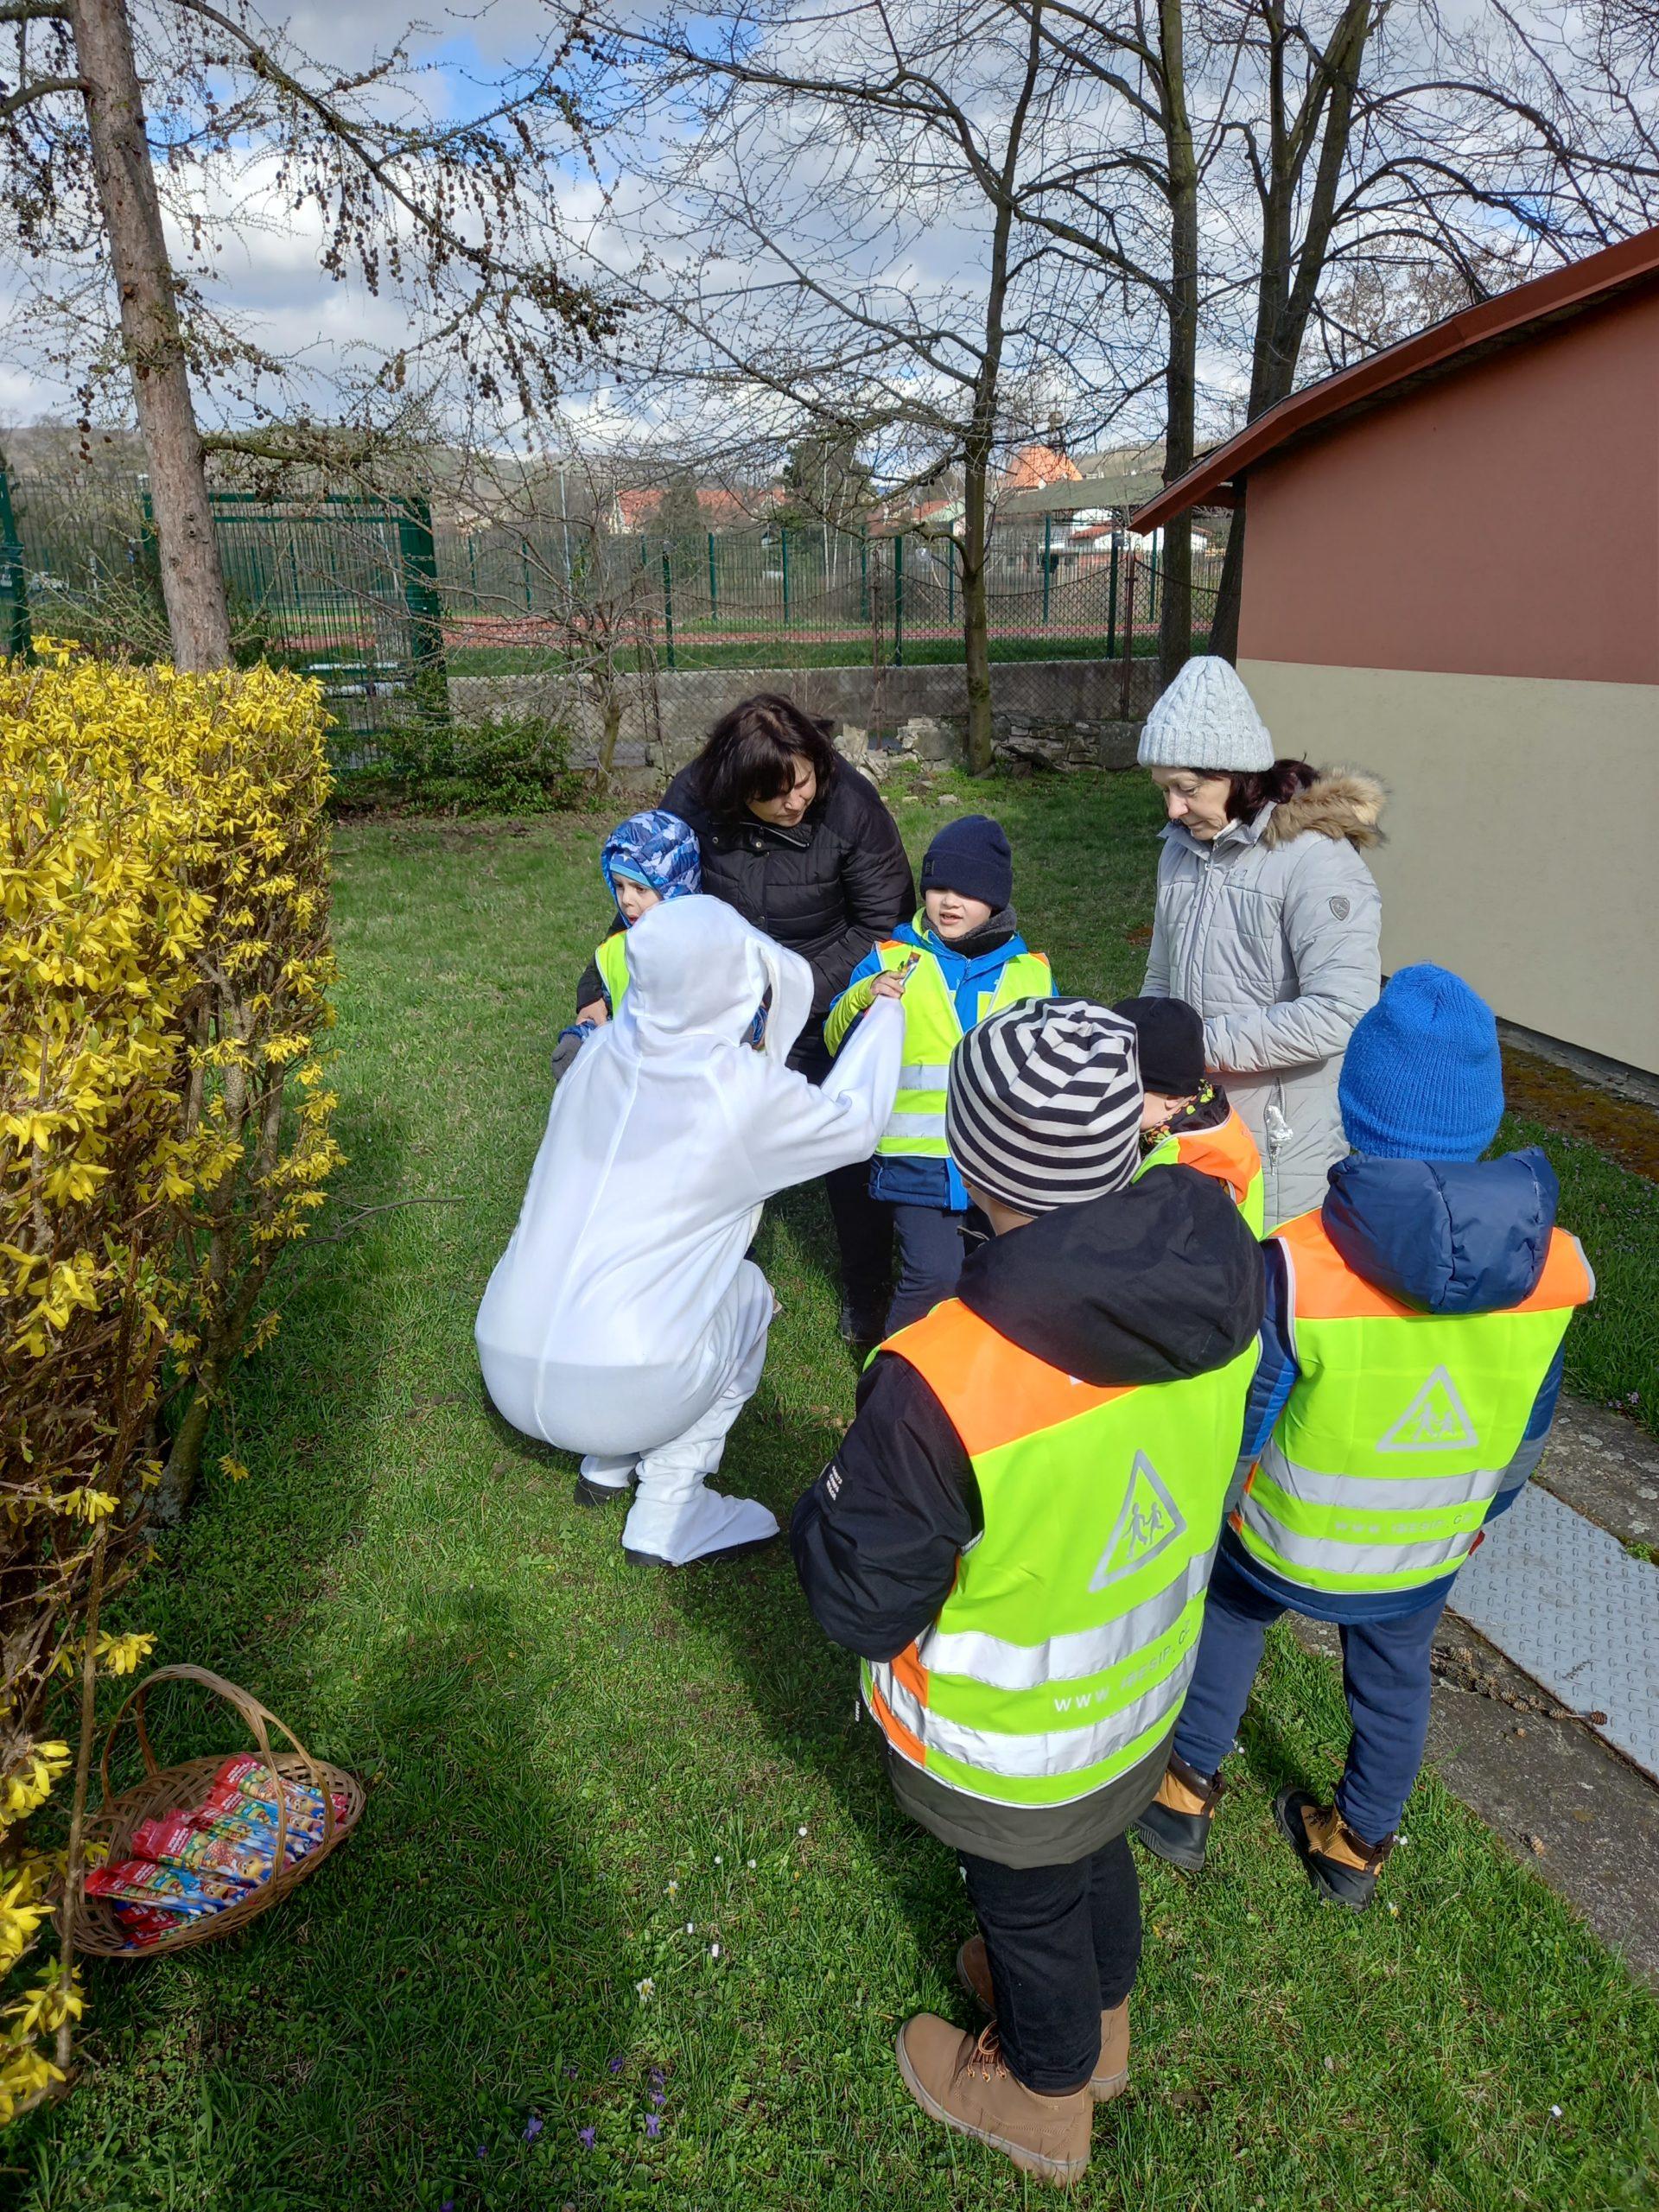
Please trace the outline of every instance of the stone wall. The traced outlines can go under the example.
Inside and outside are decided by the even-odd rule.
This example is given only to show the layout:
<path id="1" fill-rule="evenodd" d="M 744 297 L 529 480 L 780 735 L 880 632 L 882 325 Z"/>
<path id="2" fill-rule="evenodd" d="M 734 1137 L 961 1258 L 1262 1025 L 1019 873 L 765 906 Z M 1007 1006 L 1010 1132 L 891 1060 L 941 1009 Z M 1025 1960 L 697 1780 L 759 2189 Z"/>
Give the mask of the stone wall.
<path id="1" fill-rule="evenodd" d="M 964 670 L 958 664 L 915 667 L 658 671 L 654 687 L 629 679 L 616 765 L 670 772 L 694 755 L 712 723 L 745 696 L 767 690 L 784 692 L 810 711 L 836 721 L 840 748 L 879 775 L 895 760 L 961 760 L 967 710 Z M 1140 722 L 1157 692 L 1156 661 L 1144 657 L 1129 664 L 1127 708 L 1122 661 L 1071 660 L 1000 663 L 992 667 L 994 741 L 998 760 L 1015 770 L 1132 766 Z M 597 715 L 557 672 L 524 676 L 451 678 L 448 693 L 455 715 L 471 721 L 505 712 L 545 714 L 577 729 L 579 757 L 591 758 L 597 745 Z"/>

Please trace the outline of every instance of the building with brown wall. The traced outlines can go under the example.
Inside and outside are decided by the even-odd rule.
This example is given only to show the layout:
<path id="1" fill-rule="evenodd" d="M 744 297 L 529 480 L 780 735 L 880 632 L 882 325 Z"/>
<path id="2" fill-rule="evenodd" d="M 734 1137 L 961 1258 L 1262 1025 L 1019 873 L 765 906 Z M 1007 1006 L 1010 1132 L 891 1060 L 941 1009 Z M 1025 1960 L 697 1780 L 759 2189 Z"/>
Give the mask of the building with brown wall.
<path id="1" fill-rule="evenodd" d="M 1144 531 L 1193 505 L 1243 501 L 1247 524 L 1237 663 L 1283 754 L 1373 767 L 1391 787 L 1388 844 L 1373 861 L 1384 898 L 1384 967 L 1433 958 L 1462 973 L 1511 1022 L 1649 1071 L 1659 1071 L 1659 881 L 1652 846 L 1659 809 L 1659 228 L 1475 308 L 1296 394 L 1211 453 L 1135 517 Z"/>

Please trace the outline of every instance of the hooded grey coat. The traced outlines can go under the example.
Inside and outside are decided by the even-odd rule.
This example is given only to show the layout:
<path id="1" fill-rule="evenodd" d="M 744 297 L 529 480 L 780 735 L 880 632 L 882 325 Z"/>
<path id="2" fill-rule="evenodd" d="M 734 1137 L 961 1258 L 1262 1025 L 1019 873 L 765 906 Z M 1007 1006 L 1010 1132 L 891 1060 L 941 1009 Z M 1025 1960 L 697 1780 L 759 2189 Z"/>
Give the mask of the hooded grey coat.
<path id="1" fill-rule="evenodd" d="M 1371 776 L 1332 768 L 1292 800 L 1263 807 L 1251 821 L 1234 823 L 1209 843 L 1173 823 L 1164 830 L 1146 994 L 1184 998 L 1204 1018 L 1207 1069 L 1224 1084 L 1262 1151 L 1268 1229 L 1323 1202 L 1328 1167 L 1347 1154 L 1338 1101 L 1338 1080 L 1349 1033 L 1380 995 L 1380 897 L 1362 850 L 1379 842 L 1384 790 Z"/>

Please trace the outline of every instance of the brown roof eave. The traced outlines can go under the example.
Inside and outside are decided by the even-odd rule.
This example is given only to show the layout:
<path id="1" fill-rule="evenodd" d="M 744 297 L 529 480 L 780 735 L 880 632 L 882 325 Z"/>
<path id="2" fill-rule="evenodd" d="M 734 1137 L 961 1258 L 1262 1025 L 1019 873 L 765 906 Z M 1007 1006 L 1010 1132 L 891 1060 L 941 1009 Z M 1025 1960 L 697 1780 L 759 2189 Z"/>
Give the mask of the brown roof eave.
<path id="1" fill-rule="evenodd" d="M 1659 226 L 1469 308 L 1295 393 L 1213 448 L 1131 518 L 1132 528 L 1145 534 L 1193 506 L 1232 504 L 1238 485 L 1249 468 L 1268 454 L 1501 348 L 1659 277 Z"/>

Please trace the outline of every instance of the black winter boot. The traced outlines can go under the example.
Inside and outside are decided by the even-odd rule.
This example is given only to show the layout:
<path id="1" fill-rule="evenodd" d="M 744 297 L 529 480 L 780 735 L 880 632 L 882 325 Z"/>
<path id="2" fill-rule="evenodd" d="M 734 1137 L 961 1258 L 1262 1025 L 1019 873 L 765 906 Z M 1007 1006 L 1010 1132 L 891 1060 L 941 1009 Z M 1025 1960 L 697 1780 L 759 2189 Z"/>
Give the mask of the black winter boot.
<path id="1" fill-rule="evenodd" d="M 1133 1832 L 1155 1856 L 1194 1874 L 1204 1867 L 1211 1821 L 1225 1787 L 1219 1776 L 1205 1777 L 1173 1751 L 1154 1800 L 1133 1824 Z"/>
<path id="2" fill-rule="evenodd" d="M 1362 1838 L 1346 1824 L 1335 1807 L 1324 1807 L 1305 1791 L 1286 1787 L 1276 1795 L 1274 1804 L 1274 1819 L 1321 1897 L 1357 1913 L 1364 1910 L 1372 1900 L 1380 1871 L 1394 1847 L 1393 1834 L 1376 1845 Z"/>

